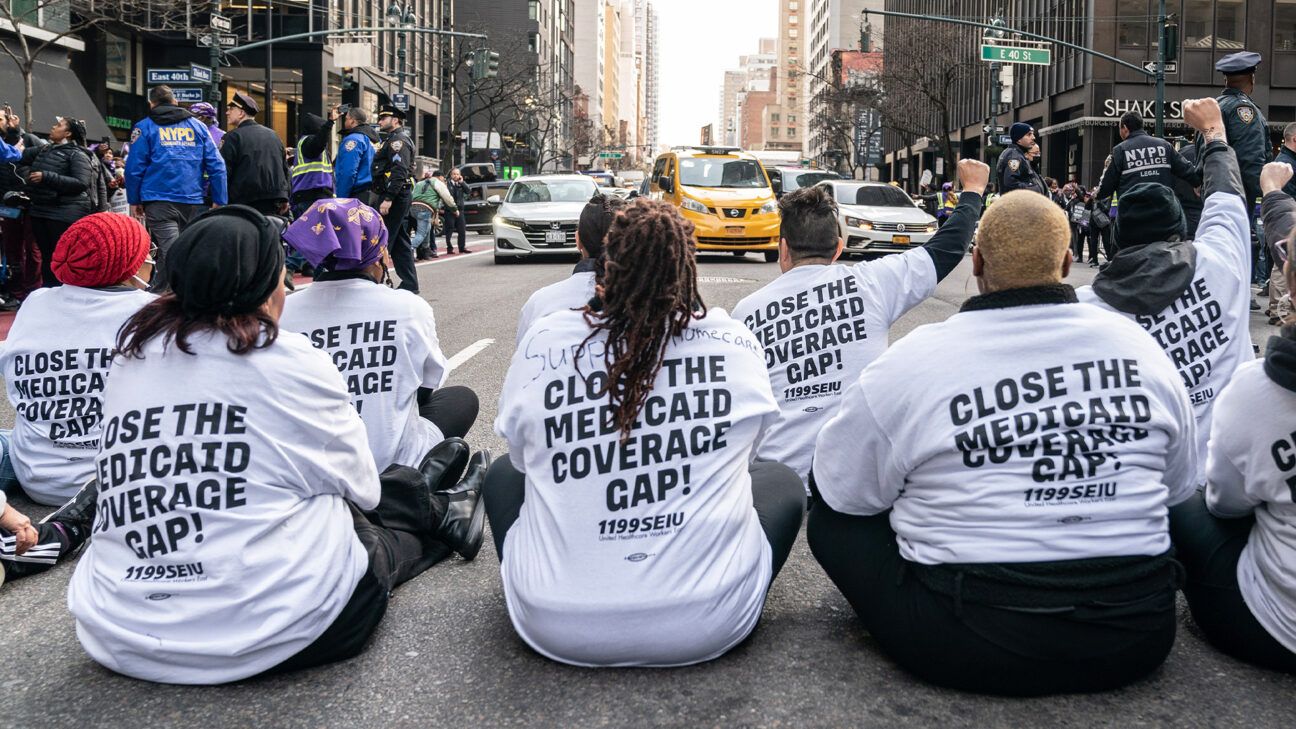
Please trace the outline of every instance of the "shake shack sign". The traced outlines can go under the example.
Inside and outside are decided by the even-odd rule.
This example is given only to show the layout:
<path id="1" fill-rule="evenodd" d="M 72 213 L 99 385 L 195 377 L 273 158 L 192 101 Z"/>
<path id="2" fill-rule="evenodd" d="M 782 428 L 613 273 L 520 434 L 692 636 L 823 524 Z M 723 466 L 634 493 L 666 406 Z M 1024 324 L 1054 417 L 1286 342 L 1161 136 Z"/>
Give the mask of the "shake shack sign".
<path id="1" fill-rule="evenodd" d="M 1151 100 L 1115 99 L 1108 99 L 1103 102 L 1102 112 L 1104 117 L 1111 118 L 1118 118 L 1128 112 L 1133 112 L 1148 120 L 1156 117 L 1156 102 Z M 1166 119 L 1183 119 L 1182 101 L 1166 101 Z"/>

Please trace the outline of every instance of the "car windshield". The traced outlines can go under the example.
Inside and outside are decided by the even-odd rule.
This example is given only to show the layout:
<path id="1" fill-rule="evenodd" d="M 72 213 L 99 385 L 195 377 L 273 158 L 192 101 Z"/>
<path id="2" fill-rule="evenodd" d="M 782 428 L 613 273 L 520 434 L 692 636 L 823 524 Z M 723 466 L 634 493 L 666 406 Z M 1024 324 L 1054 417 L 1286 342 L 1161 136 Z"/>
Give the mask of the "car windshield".
<path id="1" fill-rule="evenodd" d="M 688 158 L 679 160 L 680 184 L 691 186 L 717 188 L 762 188 L 767 187 L 766 179 L 758 162 L 752 160 L 717 158 Z"/>
<path id="2" fill-rule="evenodd" d="M 506 202 L 513 203 L 583 202 L 587 201 L 595 194 L 596 186 L 593 180 L 552 180 L 548 181 L 534 180 L 515 182 L 509 189 Z"/>
<path id="3" fill-rule="evenodd" d="M 825 180 L 829 180 L 840 179 L 840 176 L 834 173 L 823 171 L 817 171 L 798 174 L 789 176 L 789 180 L 790 184 L 785 184 L 784 192 L 790 192 L 805 187 L 809 187 Z"/>
<path id="4" fill-rule="evenodd" d="M 474 186 L 470 188 L 469 198 L 473 200 L 484 200 L 494 195 L 505 195 L 508 189 L 507 185 L 495 185 L 482 185 Z"/>
<path id="5" fill-rule="evenodd" d="M 860 205 L 886 207 L 914 207 L 913 203 L 909 196 L 897 188 L 885 185 L 837 185 L 835 189 L 835 197 L 838 203 L 849 205 Z"/>

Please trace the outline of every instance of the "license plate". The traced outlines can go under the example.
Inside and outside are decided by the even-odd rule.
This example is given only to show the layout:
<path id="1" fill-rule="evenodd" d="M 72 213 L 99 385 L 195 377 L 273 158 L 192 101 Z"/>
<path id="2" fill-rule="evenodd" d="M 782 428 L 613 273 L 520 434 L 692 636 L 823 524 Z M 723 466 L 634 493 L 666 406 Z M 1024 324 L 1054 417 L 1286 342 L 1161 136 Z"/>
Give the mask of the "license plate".
<path id="1" fill-rule="evenodd" d="M 726 226 L 725 229 L 726 233 L 730 235 L 743 235 L 745 232 L 745 226 Z"/>
<path id="2" fill-rule="evenodd" d="M 907 235 L 894 235 L 892 241 L 893 243 L 898 244 L 909 244 L 911 241 L 911 237 Z"/>
<path id="3" fill-rule="evenodd" d="M 566 243 L 566 233 L 560 230 L 556 231 L 551 230 L 545 232 L 545 243 Z"/>

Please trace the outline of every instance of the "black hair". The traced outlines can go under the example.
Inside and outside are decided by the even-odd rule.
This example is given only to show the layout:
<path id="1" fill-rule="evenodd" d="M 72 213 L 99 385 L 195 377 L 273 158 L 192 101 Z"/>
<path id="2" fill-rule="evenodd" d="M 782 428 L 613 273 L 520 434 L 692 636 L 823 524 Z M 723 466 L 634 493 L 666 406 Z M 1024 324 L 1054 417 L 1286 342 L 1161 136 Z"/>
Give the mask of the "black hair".
<path id="1" fill-rule="evenodd" d="M 794 260 L 813 258 L 830 259 L 834 255 L 840 235 L 837 218 L 838 208 L 830 190 L 822 185 L 799 189 L 784 196 L 779 203 L 781 215 L 780 237 L 785 239 Z"/>
<path id="2" fill-rule="evenodd" d="M 1138 131 L 1144 129 L 1144 123 L 1140 114 L 1133 112 L 1126 112 L 1121 117 L 1120 124 L 1130 132 Z"/>
<path id="3" fill-rule="evenodd" d="M 581 244 L 589 258 L 597 259 L 603 254 L 606 237 L 617 211 L 626 207 L 627 201 L 614 195 L 606 195 L 597 192 L 587 203 L 581 213 L 578 224 L 578 233 Z"/>
<path id="4" fill-rule="evenodd" d="M 174 104 L 175 102 L 172 89 L 166 85 L 160 85 L 150 89 L 148 95 L 148 100 L 154 104 Z"/>

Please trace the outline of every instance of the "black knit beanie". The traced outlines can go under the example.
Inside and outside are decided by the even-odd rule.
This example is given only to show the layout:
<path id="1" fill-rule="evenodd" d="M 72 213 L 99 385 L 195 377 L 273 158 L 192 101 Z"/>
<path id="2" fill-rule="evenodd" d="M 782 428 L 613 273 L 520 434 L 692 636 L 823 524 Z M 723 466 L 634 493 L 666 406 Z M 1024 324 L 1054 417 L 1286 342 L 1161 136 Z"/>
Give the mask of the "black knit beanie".
<path id="1" fill-rule="evenodd" d="M 1186 219 L 1179 201 L 1170 187 L 1157 183 L 1139 183 L 1118 198 L 1118 212 L 1114 225 L 1113 243 L 1119 248 L 1155 242 L 1167 241 L 1176 236 L 1181 240 L 1186 234 Z"/>
<path id="2" fill-rule="evenodd" d="M 268 218 L 252 208 L 239 205 L 229 205 L 209 211 L 194 219 L 174 241 L 166 257 L 170 287 L 186 313 L 191 316 L 213 314 L 232 316 L 255 311 L 270 297 L 283 275 L 284 253 L 277 227 Z"/>

